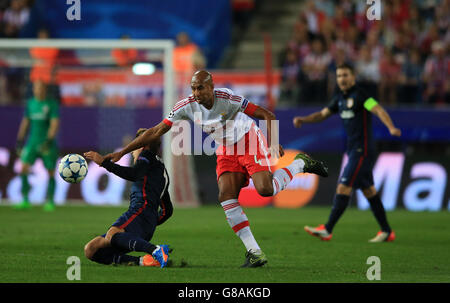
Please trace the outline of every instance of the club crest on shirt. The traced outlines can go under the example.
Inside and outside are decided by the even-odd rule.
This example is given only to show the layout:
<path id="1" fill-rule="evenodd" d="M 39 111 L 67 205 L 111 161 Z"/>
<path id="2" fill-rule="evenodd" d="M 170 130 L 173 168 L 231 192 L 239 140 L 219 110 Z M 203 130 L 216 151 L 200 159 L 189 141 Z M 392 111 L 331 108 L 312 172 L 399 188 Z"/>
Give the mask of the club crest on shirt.
<path id="1" fill-rule="evenodd" d="M 347 108 L 351 108 L 354 104 L 354 102 L 353 98 L 348 98 L 347 101 Z"/>

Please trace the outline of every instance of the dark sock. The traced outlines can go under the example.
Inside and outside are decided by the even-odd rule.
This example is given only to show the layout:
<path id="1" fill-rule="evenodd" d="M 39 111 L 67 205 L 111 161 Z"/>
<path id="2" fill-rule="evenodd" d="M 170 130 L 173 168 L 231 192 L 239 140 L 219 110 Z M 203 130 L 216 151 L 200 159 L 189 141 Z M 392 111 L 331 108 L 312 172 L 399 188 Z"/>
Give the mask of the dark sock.
<path id="1" fill-rule="evenodd" d="M 105 248 L 101 248 L 97 250 L 92 259 L 92 261 L 102 264 L 108 265 L 111 264 L 127 264 L 131 263 L 135 265 L 139 265 L 139 261 L 140 257 L 133 256 L 127 255 L 121 252 L 117 249 L 113 247 L 107 247 Z"/>
<path id="2" fill-rule="evenodd" d="M 390 233 L 391 229 L 387 221 L 386 213 L 384 207 L 380 198 L 378 194 L 376 194 L 376 195 L 369 199 L 368 199 L 370 206 L 371 210 L 373 213 L 377 221 L 380 226 L 382 231 Z"/>
<path id="3" fill-rule="evenodd" d="M 55 183 L 55 178 L 52 176 L 50 176 L 47 188 L 47 192 L 46 196 L 47 200 L 48 201 L 53 203 L 54 201 Z"/>
<path id="4" fill-rule="evenodd" d="M 149 242 L 148 242 L 132 233 L 125 232 L 121 232 L 113 235 L 111 239 L 111 245 L 119 248 L 129 250 L 131 251 L 146 252 L 150 254 L 156 249 L 156 246 Z"/>
<path id="5" fill-rule="evenodd" d="M 326 228 L 329 233 L 332 233 L 332 231 L 335 225 L 345 210 L 349 203 L 350 196 L 346 195 L 338 194 L 336 194 L 334 198 L 332 210 L 327 223 L 325 225 Z"/>
<path id="6" fill-rule="evenodd" d="M 24 200 L 28 200 L 28 195 L 30 188 L 30 186 L 28 180 L 28 174 L 22 174 L 20 175 L 21 179 L 22 186 L 21 190 L 22 196 Z"/>

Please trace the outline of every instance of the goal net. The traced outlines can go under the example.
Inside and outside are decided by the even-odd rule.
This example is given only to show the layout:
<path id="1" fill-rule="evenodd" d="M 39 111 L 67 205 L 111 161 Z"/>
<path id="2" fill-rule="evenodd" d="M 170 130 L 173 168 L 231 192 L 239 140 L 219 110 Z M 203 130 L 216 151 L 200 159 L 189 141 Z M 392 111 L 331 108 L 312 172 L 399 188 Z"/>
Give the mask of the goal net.
<path id="1" fill-rule="evenodd" d="M 170 40 L 136 40 L 122 39 L 118 40 L 38 39 L 3 39 L 0 43 L 0 105 L 3 127 L 0 144 L 0 162 L 6 169 L 6 173 L 0 177 L 1 199 L 20 200 L 20 183 L 17 176 L 20 168 L 20 161 L 14 153 L 15 140 L 26 101 L 33 96 L 32 82 L 42 81 L 47 84 L 49 97 L 57 99 L 60 104 L 60 115 L 61 123 L 58 137 L 59 153 L 61 157 L 68 153 L 82 153 L 89 150 L 95 150 L 103 154 L 117 150 L 133 139 L 137 129 L 143 127 L 148 128 L 154 126 L 167 116 L 179 98 L 178 92 L 185 92 L 189 84 L 178 81 L 173 69 L 173 54 L 174 42 Z M 56 204 L 64 204 L 66 200 L 83 200 L 90 204 L 119 204 L 128 199 L 128 190 L 125 182 L 90 163 L 88 176 L 78 185 L 65 184 L 57 175 Z M 174 155 L 170 149 L 173 133 L 170 132 L 163 137 L 163 159 L 171 179 L 170 190 L 172 201 L 178 206 L 197 206 L 199 202 L 192 156 L 186 155 Z M 30 201 L 37 203 L 44 199 L 47 178 L 42 163 L 39 159 L 32 168 L 30 182 L 33 187 L 30 192 Z M 128 154 L 119 164 L 131 166 L 131 159 Z"/>

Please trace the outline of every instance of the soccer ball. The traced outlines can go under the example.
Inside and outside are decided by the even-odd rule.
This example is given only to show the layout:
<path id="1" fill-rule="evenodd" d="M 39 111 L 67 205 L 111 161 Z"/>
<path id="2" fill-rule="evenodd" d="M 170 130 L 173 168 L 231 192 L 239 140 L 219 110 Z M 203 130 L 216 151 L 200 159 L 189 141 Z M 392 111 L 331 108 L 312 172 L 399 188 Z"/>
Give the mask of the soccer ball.
<path id="1" fill-rule="evenodd" d="M 62 158 L 59 164 L 58 170 L 61 177 L 64 181 L 71 183 L 78 183 L 85 178 L 86 174 L 87 176 L 88 169 L 86 160 L 79 154 L 68 154 Z"/>

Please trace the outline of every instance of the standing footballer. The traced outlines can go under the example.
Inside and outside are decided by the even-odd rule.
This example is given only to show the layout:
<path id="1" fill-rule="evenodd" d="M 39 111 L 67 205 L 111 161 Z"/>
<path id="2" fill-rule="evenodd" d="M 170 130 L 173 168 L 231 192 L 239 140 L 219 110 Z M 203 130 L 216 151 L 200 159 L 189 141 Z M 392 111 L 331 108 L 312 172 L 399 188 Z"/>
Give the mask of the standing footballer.
<path id="1" fill-rule="evenodd" d="M 48 172 L 49 176 L 49 180 L 47 188 L 46 201 L 44 208 L 45 211 L 52 211 L 55 209 L 54 202 L 55 182 L 54 171 L 58 154 L 58 148 L 56 142 L 56 137 L 59 127 L 59 106 L 57 101 L 47 97 L 47 88 L 46 84 L 38 80 L 33 83 L 33 91 L 34 97 L 28 100 L 25 111 L 25 114 L 21 122 L 17 138 L 17 152 L 20 156 L 22 163 L 22 169 L 20 174 L 22 185 L 22 193 L 23 199 L 20 204 L 14 206 L 18 209 L 26 209 L 30 207 L 30 204 L 28 196 L 30 188 L 28 178 L 30 167 L 38 157 L 42 158 L 44 165 Z M 24 140 L 29 129 L 28 138 L 25 146 L 23 146 Z"/>
<path id="2" fill-rule="evenodd" d="M 372 211 L 381 229 L 375 237 L 368 242 L 394 241 L 396 235 L 388 223 L 384 207 L 374 186 L 372 171 L 375 158 L 370 112 L 375 114 L 388 129 L 392 136 L 401 136 L 401 130 L 395 127 L 389 115 L 377 101 L 359 88 L 355 81 L 354 69 L 350 65 L 344 64 L 338 67 L 336 71 L 338 90 L 333 97 L 329 105 L 320 111 L 311 114 L 305 117 L 295 117 L 293 121 L 295 127 L 299 128 L 304 123 L 315 123 L 323 121 L 335 113 L 339 113 L 343 122 L 347 137 L 347 148 L 348 162 L 339 181 L 333 203 L 332 209 L 327 224 L 314 227 L 305 226 L 305 230 L 312 235 L 327 241 L 331 239 L 333 228 L 347 207 L 352 189 L 361 189 L 364 195 L 368 200 Z"/>

